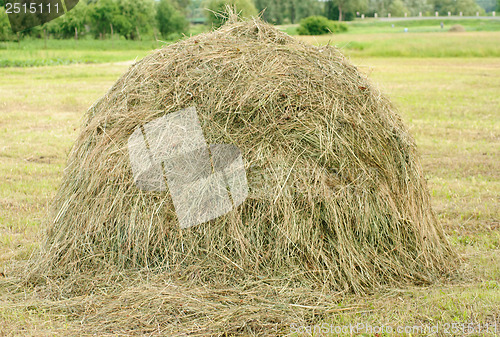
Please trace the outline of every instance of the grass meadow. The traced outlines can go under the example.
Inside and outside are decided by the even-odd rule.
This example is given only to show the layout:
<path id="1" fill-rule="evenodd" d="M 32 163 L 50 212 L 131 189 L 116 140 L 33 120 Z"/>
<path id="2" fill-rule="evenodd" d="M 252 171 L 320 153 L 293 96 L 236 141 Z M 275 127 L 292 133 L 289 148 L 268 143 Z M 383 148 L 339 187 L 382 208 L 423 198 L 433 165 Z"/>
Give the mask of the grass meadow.
<path id="1" fill-rule="evenodd" d="M 500 57 L 500 20 L 471 19 L 467 20 L 451 19 L 444 20 L 445 28 L 441 29 L 438 20 L 397 21 L 393 22 L 375 21 L 367 19 L 365 22 L 360 20 L 348 23 L 349 29 L 347 33 L 319 36 L 298 36 L 301 40 L 314 44 L 330 44 L 341 48 L 346 55 L 354 57 Z M 17 42 L 0 42 L 0 67 L 20 67 L 65 65 L 79 63 L 90 64 L 128 61 L 144 57 L 151 50 L 174 41 L 157 41 L 152 38 L 139 41 L 121 40 L 94 40 L 86 39 L 76 40 L 32 39 L 28 38 Z M 191 28 L 188 37 L 208 30 L 207 26 L 198 25 Z M 466 32 L 454 33 L 446 31 L 455 23 L 465 26 Z M 278 26 L 290 35 L 296 35 L 297 25 Z M 405 33 L 403 28 L 408 28 L 409 32 Z"/>
<path id="2" fill-rule="evenodd" d="M 484 331 L 484 324 L 497 324 L 496 333 L 500 333 L 500 94 L 500 32 L 479 31 L 453 34 L 441 32 L 396 33 L 382 32 L 375 34 L 362 31 L 337 36 L 317 37 L 301 37 L 304 41 L 322 44 L 331 40 L 392 99 L 417 141 L 432 198 L 433 207 L 450 240 L 460 255 L 463 262 L 458 276 L 448 282 L 423 288 L 391 289 L 366 297 L 345 296 L 338 304 L 339 310 L 332 313 L 326 323 L 338 326 L 361 323 L 377 326 L 439 325 L 438 335 L 465 336 L 464 329 L 469 329 L 470 336 L 494 336 L 494 330 Z M 75 48 L 75 41 L 49 41 L 50 47 L 43 49 L 44 41 L 23 41 L 0 46 L 0 335 L 47 336 L 74 334 L 84 322 L 84 317 L 52 311 L 31 301 L 30 289 L 25 289 L 26 301 L 13 300 L 3 288 L 2 279 L 8 277 L 12 264 L 23 263 L 38 245 L 48 210 L 48 206 L 57 189 L 69 150 L 78 133 L 86 109 L 108 90 L 134 59 L 143 57 L 156 45 L 152 42 L 117 41 L 113 47 L 106 41 L 78 41 Z M 55 63 L 50 66 L 34 66 L 41 60 L 74 60 L 78 64 Z M 288 327 L 283 327 L 284 333 L 294 332 Z M 107 332 L 95 330 L 97 336 Z M 417 330 L 406 335 L 419 335 Z"/>
<path id="3" fill-rule="evenodd" d="M 500 20 L 478 19 L 462 19 L 455 17 L 440 17 L 438 18 L 430 18 L 418 20 L 404 19 L 397 19 L 384 21 L 371 18 L 367 18 L 363 20 L 356 20 L 351 22 L 347 22 L 349 29 L 345 34 L 357 35 L 364 34 L 397 33 L 404 33 L 404 28 L 408 28 L 408 32 L 413 33 L 446 32 L 454 25 L 460 24 L 469 32 L 492 31 L 500 31 Z M 279 28 L 291 35 L 296 35 L 298 24 L 281 25 Z M 443 21 L 443 29 L 439 24 Z"/>

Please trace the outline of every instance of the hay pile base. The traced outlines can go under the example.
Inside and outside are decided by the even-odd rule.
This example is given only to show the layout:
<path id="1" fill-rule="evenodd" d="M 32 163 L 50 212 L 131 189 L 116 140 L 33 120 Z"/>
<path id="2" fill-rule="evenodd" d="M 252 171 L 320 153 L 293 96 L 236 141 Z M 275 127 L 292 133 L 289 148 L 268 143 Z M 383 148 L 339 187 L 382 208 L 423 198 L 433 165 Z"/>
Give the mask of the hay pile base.
<path id="1" fill-rule="evenodd" d="M 259 279 L 281 280 L 285 285 L 363 294 L 379 287 L 407 284 L 428 284 L 453 269 L 453 254 L 434 216 L 414 141 L 390 102 L 334 47 L 310 47 L 256 19 L 250 22 L 232 22 L 215 31 L 189 38 L 156 51 L 131 67 L 90 110 L 71 154 L 54 205 L 54 209 L 34 274 L 49 277 L 90 273 L 99 275 L 138 270 L 167 274 L 174 279 L 201 285 L 240 285 Z M 216 220 L 181 230 L 168 192 L 143 192 L 134 185 L 126 141 L 135 129 L 159 117 L 191 106 L 195 106 L 208 144 L 235 144 L 244 158 L 250 192 L 247 200 L 240 206 Z"/>

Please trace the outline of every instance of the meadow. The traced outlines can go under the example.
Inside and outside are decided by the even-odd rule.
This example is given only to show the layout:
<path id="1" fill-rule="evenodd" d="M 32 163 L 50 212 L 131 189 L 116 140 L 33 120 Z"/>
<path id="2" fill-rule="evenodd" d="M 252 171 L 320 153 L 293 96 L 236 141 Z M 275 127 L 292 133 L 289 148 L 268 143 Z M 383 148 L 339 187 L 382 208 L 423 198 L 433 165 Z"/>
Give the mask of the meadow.
<path id="1" fill-rule="evenodd" d="M 344 296 L 338 303 L 338 311 L 332 313 L 323 323 L 339 326 L 359 323 L 396 326 L 419 325 L 440 325 L 438 335 L 444 335 L 448 323 L 450 335 L 461 336 L 466 328 L 475 336 L 494 336 L 492 324 L 496 324 L 496 333 L 500 333 L 500 171 L 497 166 L 500 161 L 500 60 L 499 32 L 434 33 L 351 33 L 342 35 L 321 37 L 300 37 L 306 41 L 321 44 L 332 40 L 392 99 L 417 141 L 433 204 L 439 220 L 462 261 L 460 270 L 451 280 L 426 287 L 414 287 L 403 289 L 386 289 L 368 297 Z M 30 289 L 23 289 L 25 300 L 10 296 L 6 284 L 14 265 L 23 263 L 38 245 L 47 216 L 48 206 L 60 182 L 68 153 L 77 135 L 86 109 L 108 89 L 136 58 L 141 58 L 157 45 L 151 42 L 116 41 L 114 47 L 104 41 L 78 41 L 76 48 L 75 41 L 49 41 L 50 47 L 43 49 L 44 41 L 20 41 L 28 47 L 16 49 L 15 44 L 0 47 L 0 86 L 0 335 L 44 336 L 75 334 L 83 327 L 87 333 L 106 334 L 103 330 L 89 326 L 84 317 L 52 309 L 47 303 L 40 304 Z M 55 63 L 50 66 L 34 67 L 33 60 L 76 60 L 75 64 Z M 112 300 L 104 293 L 95 295 L 98 300 Z M 352 48 L 354 43 L 365 44 L 364 48 Z M 291 333 L 290 327 L 281 327 L 283 333 Z M 490 324 L 490 331 L 484 331 L 485 324 Z"/>
<path id="2" fill-rule="evenodd" d="M 444 30 L 440 27 L 438 19 L 386 22 L 367 19 L 365 22 L 360 20 L 348 23 L 349 29 L 347 33 L 318 36 L 297 36 L 303 41 L 314 44 L 328 44 L 338 46 L 347 56 L 356 57 L 500 57 L 500 20 L 472 19 L 447 19 Z M 173 43 L 175 41 L 157 41 L 151 37 L 138 41 L 121 39 L 107 40 L 82 39 L 78 40 L 35 39 L 27 38 L 17 42 L 0 42 L 0 67 L 22 67 L 64 65 L 80 63 L 86 64 L 112 62 L 120 62 L 140 59 L 148 54 L 150 50 L 158 48 L 165 44 Z M 187 36 L 195 35 L 208 30 L 208 26 L 198 25 L 191 28 Z M 447 32 L 453 24 L 462 24 L 467 32 L 456 33 Z M 296 35 L 297 25 L 284 25 L 279 28 L 291 35 Z M 405 33 L 403 28 L 409 28 L 409 32 Z"/>
<path id="3" fill-rule="evenodd" d="M 500 20 L 490 19 L 466 19 L 454 17 L 435 17 L 419 19 L 414 19 L 394 18 L 391 20 L 384 20 L 369 18 L 362 20 L 358 19 L 354 21 L 346 22 L 349 29 L 345 34 L 357 35 L 362 34 L 397 33 L 404 33 L 404 28 L 408 28 L 408 32 L 415 33 L 446 32 L 454 25 L 461 25 L 469 32 L 492 31 L 500 31 Z M 284 31 L 291 35 L 297 35 L 297 31 L 298 23 L 278 26 Z M 443 22 L 443 28 L 441 28 L 440 22 Z"/>

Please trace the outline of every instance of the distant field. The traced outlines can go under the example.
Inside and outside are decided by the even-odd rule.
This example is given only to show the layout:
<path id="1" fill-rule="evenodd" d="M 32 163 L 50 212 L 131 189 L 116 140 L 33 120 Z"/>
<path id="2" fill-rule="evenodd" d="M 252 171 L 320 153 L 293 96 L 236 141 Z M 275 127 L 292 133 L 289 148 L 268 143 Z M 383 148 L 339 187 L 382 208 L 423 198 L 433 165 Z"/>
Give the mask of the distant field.
<path id="1" fill-rule="evenodd" d="M 400 325 L 431 324 L 491 323 L 496 322 L 500 328 L 500 212 L 498 206 L 500 191 L 500 121 L 497 114 L 500 109 L 500 58 L 362 58 L 354 58 L 354 62 L 378 84 L 400 109 L 403 118 L 417 141 L 434 208 L 450 239 L 464 261 L 461 277 L 450 284 L 438 284 L 423 288 L 396 289 L 363 298 L 347 296 L 338 303 L 340 312 L 331 314 L 330 324 L 344 325 L 354 322 Z M 30 68 L 0 68 L 0 335 L 46 336 L 76 334 L 86 322 L 84 318 L 52 309 L 50 303 L 38 301 L 36 295 L 25 289 L 26 302 L 17 302 L 2 289 L 2 273 L 8 273 L 7 265 L 12 262 L 21 263 L 39 243 L 39 236 L 47 215 L 47 206 L 57 189 L 71 145 L 77 137 L 84 112 L 96 99 L 100 97 L 127 68 L 125 64 L 83 64 L 79 65 Z M 99 303 L 113 300 L 109 294 L 90 294 L 86 301 L 90 315 Z M 355 311 L 342 312 L 344 307 L 356 307 Z M 473 336 L 494 336 L 490 334 L 473 334 Z M 102 336 L 107 331 L 98 331 Z"/>
<path id="2" fill-rule="evenodd" d="M 147 55 L 149 51 L 161 46 L 164 42 L 118 40 L 114 41 L 108 40 L 55 40 L 51 39 L 46 41 L 39 39 L 24 39 L 19 42 L 0 42 L 0 67 L 19 67 L 42 66 L 64 65 L 76 63 L 98 63 L 117 62 L 133 60 L 137 58 L 142 58 Z"/>
<path id="3" fill-rule="evenodd" d="M 76 40 L 72 39 L 64 40 L 50 39 L 46 40 L 42 39 L 33 39 L 28 37 L 18 42 L 0 42 L 0 68 L 5 67 L 24 67 L 65 65 L 79 63 L 103 63 L 129 61 L 144 58 L 150 51 L 175 41 L 164 41 L 160 39 L 157 42 L 153 37 L 145 38 L 141 41 L 136 41 L 121 39 L 96 40 L 87 38 Z M 195 35 L 208 30 L 208 27 L 204 25 L 196 25 L 191 27 L 188 36 Z"/>
<path id="4" fill-rule="evenodd" d="M 309 43 L 320 45 L 329 44 L 334 45 L 342 49 L 345 54 L 352 57 L 412 57 L 416 58 L 441 57 L 500 57 L 500 32 L 473 32 L 451 33 L 447 32 L 445 33 L 392 33 L 370 34 L 342 34 L 315 36 L 296 36 L 300 39 Z"/>
<path id="5" fill-rule="evenodd" d="M 500 57 L 500 20 L 473 19 L 469 20 L 446 20 L 444 32 L 439 25 L 439 21 L 431 20 L 397 21 L 391 22 L 368 20 L 360 20 L 348 23 L 350 29 L 347 33 L 321 36 L 302 36 L 298 38 L 313 44 L 332 44 L 341 48 L 346 55 L 353 57 Z M 100 63 L 128 61 L 143 58 L 152 50 L 172 41 L 159 41 L 99 40 L 40 40 L 26 39 L 19 42 L 0 42 L 0 67 L 21 67 L 63 65 L 78 63 Z M 451 33 L 447 31 L 451 25 L 459 23 L 463 25 L 467 31 L 463 33 Z M 295 35 L 297 25 L 278 26 L 287 33 Z M 207 30 L 207 26 L 192 26 L 190 34 L 194 35 Z M 404 34 L 404 28 L 408 28 L 409 32 Z"/>
<path id="6" fill-rule="evenodd" d="M 371 18 L 367 18 L 363 20 L 358 19 L 354 21 L 345 22 L 349 27 L 348 31 L 341 35 L 352 34 L 362 34 L 399 33 L 404 33 L 404 28 L 408 28 L 408 32 L 415 33 L 447 32 L 453 25 L 458 24 L 464 26 L 465 30 L 469 32 L 496 32 L 500 31 L 500 20 L 486 19 L 460 19 L 443 17 L 438 19 L 406 20 L 383 21 Z M 280 25 L 280 29 L 291 35 L 297 35 L 297 30 L 298 24 L 293 25 Z M 440 28 L 443 21 L 444 27 Z"/>
<path id="7" fill-rule="evenodd" d="M 409 32 L 439 32 L 448 31 L 453 25 L 460 24 L 469 32 L 486 31 L 500 31 L 500 20 L 484 19 L 457 19 L 440 18 L 436 19 L 411 20 L 391 21 L 375 21 L 374 19 L 358 20 L 349 23 L 350 31 L 347 32 L 352 34 L 371 33 L 382 33 L 403 32 L 404 28 L 408 28 Z M 440 25 L 442 21 L 444 25 L 442 29 Z"/>
<path id="8" fill-rule="evenodd" d="M 404 28 L 408 28 L 408 31 L 413 33 L 436 32 L 447 32 L 452 25 L 461 24 L 468 32 L 487 31 L 500 31 L 500 20 L 488 19 L 461 19 L 442 17 L 444 18 L 433 19 L 411 20 L 404 20 L 384 21 L 371 18 L 367 18 L 363 20 L 359 19 L 347 23 L 349 30 L 341 35 L 352 34 L 368 34 L 391 33 L 404 33 Z M 280 25 L 280 29 L 291 35 L 296 35 L 298 24 L 292 25 Z M 444 25 L 442 29 L 440 25 L 442 21 Z"/>

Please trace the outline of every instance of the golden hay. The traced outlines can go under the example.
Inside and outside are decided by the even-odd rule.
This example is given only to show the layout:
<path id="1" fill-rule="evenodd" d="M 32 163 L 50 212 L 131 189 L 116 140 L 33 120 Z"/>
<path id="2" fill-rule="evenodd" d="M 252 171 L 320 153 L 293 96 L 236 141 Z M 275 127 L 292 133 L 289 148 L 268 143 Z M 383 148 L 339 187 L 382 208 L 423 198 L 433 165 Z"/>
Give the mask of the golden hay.
<path id="1" fill-rule="evenodd" d="M 231 22 L 218 30 L 186 39 L 158 50 L 132 66 L 98 102 L 90 108 L 80 134 L 73 148 L 53 207 L 54 212 L 31 279 L 84 274 L 99 275 L 144 270 L 157 275 L 164 273 L 176 281 L 185 280 L 195 285 L 240 286 L 259 279 L 281 280 L 288 288 L 301 287 L 362 294 L 383 286 L 410 284 L 427 284 L 449 273 L 454 267 L 454 255 L 435 219 L 414 141 L 392 105 L 337 49 L 329 46 L 315 47 L 302 43 L 255 18 L 249 22 Z M 159 117 L 192 106 L 196 107 L 205 138 L 211 144 L 223 143 L 236 145 L 243 155 L 250 191 L 247 200 L 229 213 L 210 222 L 180 230 L 169 192 L 142 192 L 134 183 L 127 150 L 127 140 L 135 129 Z M 74 286 L 70 292 L 79 293 Z"/>
<path id="2" fill-rule="evenodd" d="M 459 24 L 455 24 L 457 25 L 454 25 L 447 31 L 452 32 L 464 32 L 466 31 L 465 27 Z"/>

